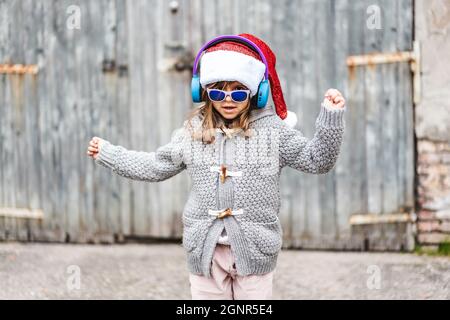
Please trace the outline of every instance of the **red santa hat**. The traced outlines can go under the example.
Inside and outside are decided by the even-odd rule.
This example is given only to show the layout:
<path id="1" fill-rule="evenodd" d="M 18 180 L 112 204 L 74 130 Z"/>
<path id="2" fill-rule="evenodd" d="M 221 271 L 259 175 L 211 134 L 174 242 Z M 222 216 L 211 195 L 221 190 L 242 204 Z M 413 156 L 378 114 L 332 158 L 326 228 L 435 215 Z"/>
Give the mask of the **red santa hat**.
<path id="1" fill-rule="evenodd" d="M 223 81 L 239 81 L 249 89 L 252 97 L 257 93 L 260 82 L 264 79 L 265 65 L 257 52 L 245 45 L 234 41 L 223 41 L 207 49 L 203 55 L 200 64 L 200 83 L 204 89 L 207 84 Z M 297 117 L 295 113 L 287 110 L 280 82 L 275 68 L 276 62 L 276 56 L 270 48 L 265 42 L 251 34 L 239 34 L 239 36 L 246 38 L 255 44 L 263 53 L 267 62 L 271 92 L 277 114 L 288 126 L 293 127 L 297 124 Z"/>

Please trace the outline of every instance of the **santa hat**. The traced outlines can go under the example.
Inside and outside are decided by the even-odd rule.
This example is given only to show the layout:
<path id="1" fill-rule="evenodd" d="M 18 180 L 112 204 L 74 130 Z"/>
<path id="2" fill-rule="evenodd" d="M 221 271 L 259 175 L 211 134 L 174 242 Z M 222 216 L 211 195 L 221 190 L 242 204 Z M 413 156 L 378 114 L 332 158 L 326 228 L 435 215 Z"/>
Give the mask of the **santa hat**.
<path id="1" fill-rule="evenodd" d="M 200 67 L 200 83 L 204 89 L 207 84 L 223 81 L 239 81 L 249 89 L 252 97 L 257 93 L 260 82 L 264 79 L 264 75 L 266 67 L 258 53 L 245 45 L 234 41 L 223 41 L 207 49 L 201 58 Z M 263 53 L 268 65 L 268 69 L 271 92 L 277 114 L 288 126 L 293 127 L 297 124 L 297 117 L 295 113 L 287 110 L 287 109 L 279 79 L 275 68 L 276 62 L 276 56 L 267 44 L 260 39 L 250 34 L 239 34 L 239 36 L 246 38 L 255 44 Z"/>

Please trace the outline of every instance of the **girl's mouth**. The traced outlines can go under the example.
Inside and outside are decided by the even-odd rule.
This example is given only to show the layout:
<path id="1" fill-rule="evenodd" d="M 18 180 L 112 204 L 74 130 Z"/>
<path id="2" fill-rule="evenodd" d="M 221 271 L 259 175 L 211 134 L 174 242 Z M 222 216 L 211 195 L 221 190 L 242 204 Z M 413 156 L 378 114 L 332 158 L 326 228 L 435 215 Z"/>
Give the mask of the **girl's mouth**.
<path id="1" fill-rule="evenodd" d="M 232 112 L 238 107 L 222 107 L 225 111 L 226 112 Z"/>

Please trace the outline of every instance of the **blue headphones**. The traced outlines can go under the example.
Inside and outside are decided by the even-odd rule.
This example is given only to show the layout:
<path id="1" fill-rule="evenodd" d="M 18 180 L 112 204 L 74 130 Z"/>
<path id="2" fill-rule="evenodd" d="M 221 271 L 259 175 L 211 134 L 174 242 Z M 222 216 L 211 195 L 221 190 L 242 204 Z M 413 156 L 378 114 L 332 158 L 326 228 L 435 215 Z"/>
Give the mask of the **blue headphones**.
<path id="1" fill-rule="evenodd" d="M 253 42 L 246 38 L 241 36 L 233 35 L 222 35 L 207 42 L 199 51 L 195 59 L 193 67 L 193 76 L 191 82 L 191 91 L 193 102 L 198 103 L 202 101 L 202 95 L 203 89 L 200 83 L 200 78 L 198 68 L 199 61 L 201 56 L 204 51 L 213 46 L 219 43 L 226 41 L 233 41 L 245 45 L 258 53 L 266 67 L 265 69 L 264 80 L 260 82 L 257 93 L 254 98 L 256 97 L 256 107 L 260 109 L 260 108 L 264 108 L 268 100 L 270 87 L 269 83 L 268 68 L 267 60 L 261 50 Z"/>

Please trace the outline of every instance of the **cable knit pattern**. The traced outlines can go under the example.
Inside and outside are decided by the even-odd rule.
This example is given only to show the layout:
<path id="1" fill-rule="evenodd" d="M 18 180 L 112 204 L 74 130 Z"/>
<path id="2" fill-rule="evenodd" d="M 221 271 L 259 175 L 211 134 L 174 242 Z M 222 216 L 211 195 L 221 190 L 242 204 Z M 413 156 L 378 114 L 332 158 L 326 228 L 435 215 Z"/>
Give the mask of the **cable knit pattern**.
<path id="1" fill-rule="evenodd" d="M 332 169 L 338 156 L 343 135 L 344 129 L 344 123 L 343 114 L 345 110 L 331 110 L 323 105 L 316 121 L 316 133 L 311 141 L 304 137 L 300 131 L 290 128 L 283 131 L 281 139 L 284 143 L 281 149 L 281 156 L 282 166 L 288 165 L 293 168 L 309 173 L 316 173 L 320 174 L 325 173 Z"/>
<path id="2" fill-rule="evenodd" d="M 314 137 L 308 141 L 298 129 L 290 128 L 280 119 L 271 106 L 251 112 L 250 124 L 253 134 L 250 138 L 238 134 L 225 135 L 221 130 L 217 130 L 214 144 L 207 144 L 191 139 L 186 120 L 181 128 L 175 131 L 170 142 L 153 152 L 131 151 L 120 146 L 116 146 L 107 141 L 101 149 L 96 162 L 122 176 L 132 179 L 153 182 L 165 180 L 186 169 L 191 181 L 191 191 L 183 210 L 183 246 L 186 251 L 189 272 L 210 277 L 210 267 L 214 249 L 221 234 L 225 230 L 236 259 L 236 268 L 239 275 L 260 274 L 272 271 L 276 265 L 278 254 L 282 246 L 282 229 L 278 215 L 280 207 L 280 175 L 283 167 L 287 166 L 309 173 L 324 174 L 333 168 L 337 160 L 344 131 L 344 109 L 330 109 L 322 104 L 316 122 L 316 131 Z M 218 218 L 208 214 L 208 210 L 223 210 L 227 208 L 234 210 L 243 209 L 243 214 Z M 242 173 L 239 175 L 227 176 L 222 183 L 219 173 L 210 167 L 225 165 L 227 170 Z M 192 120 L 195 129 L 199 129 L 202 120 L 198 117 Z"/>
<path id="3" fill-rule="evenodd" d="M 170 144 L 158 148 L 156 152 L 130 151 L 121 146 L 114 146 L 107 140 L 102 147 L 99 156 L 95 162 L 105 167 L 110 168 L 119 175 L 128 178 L 141 181 L 156 182 L 165 180 L 177 174 L 186 168 L 185 164 L 181 160 L 182 147 L 184 132 L 179 129 L 172 134 L 172 140 Z"/>

